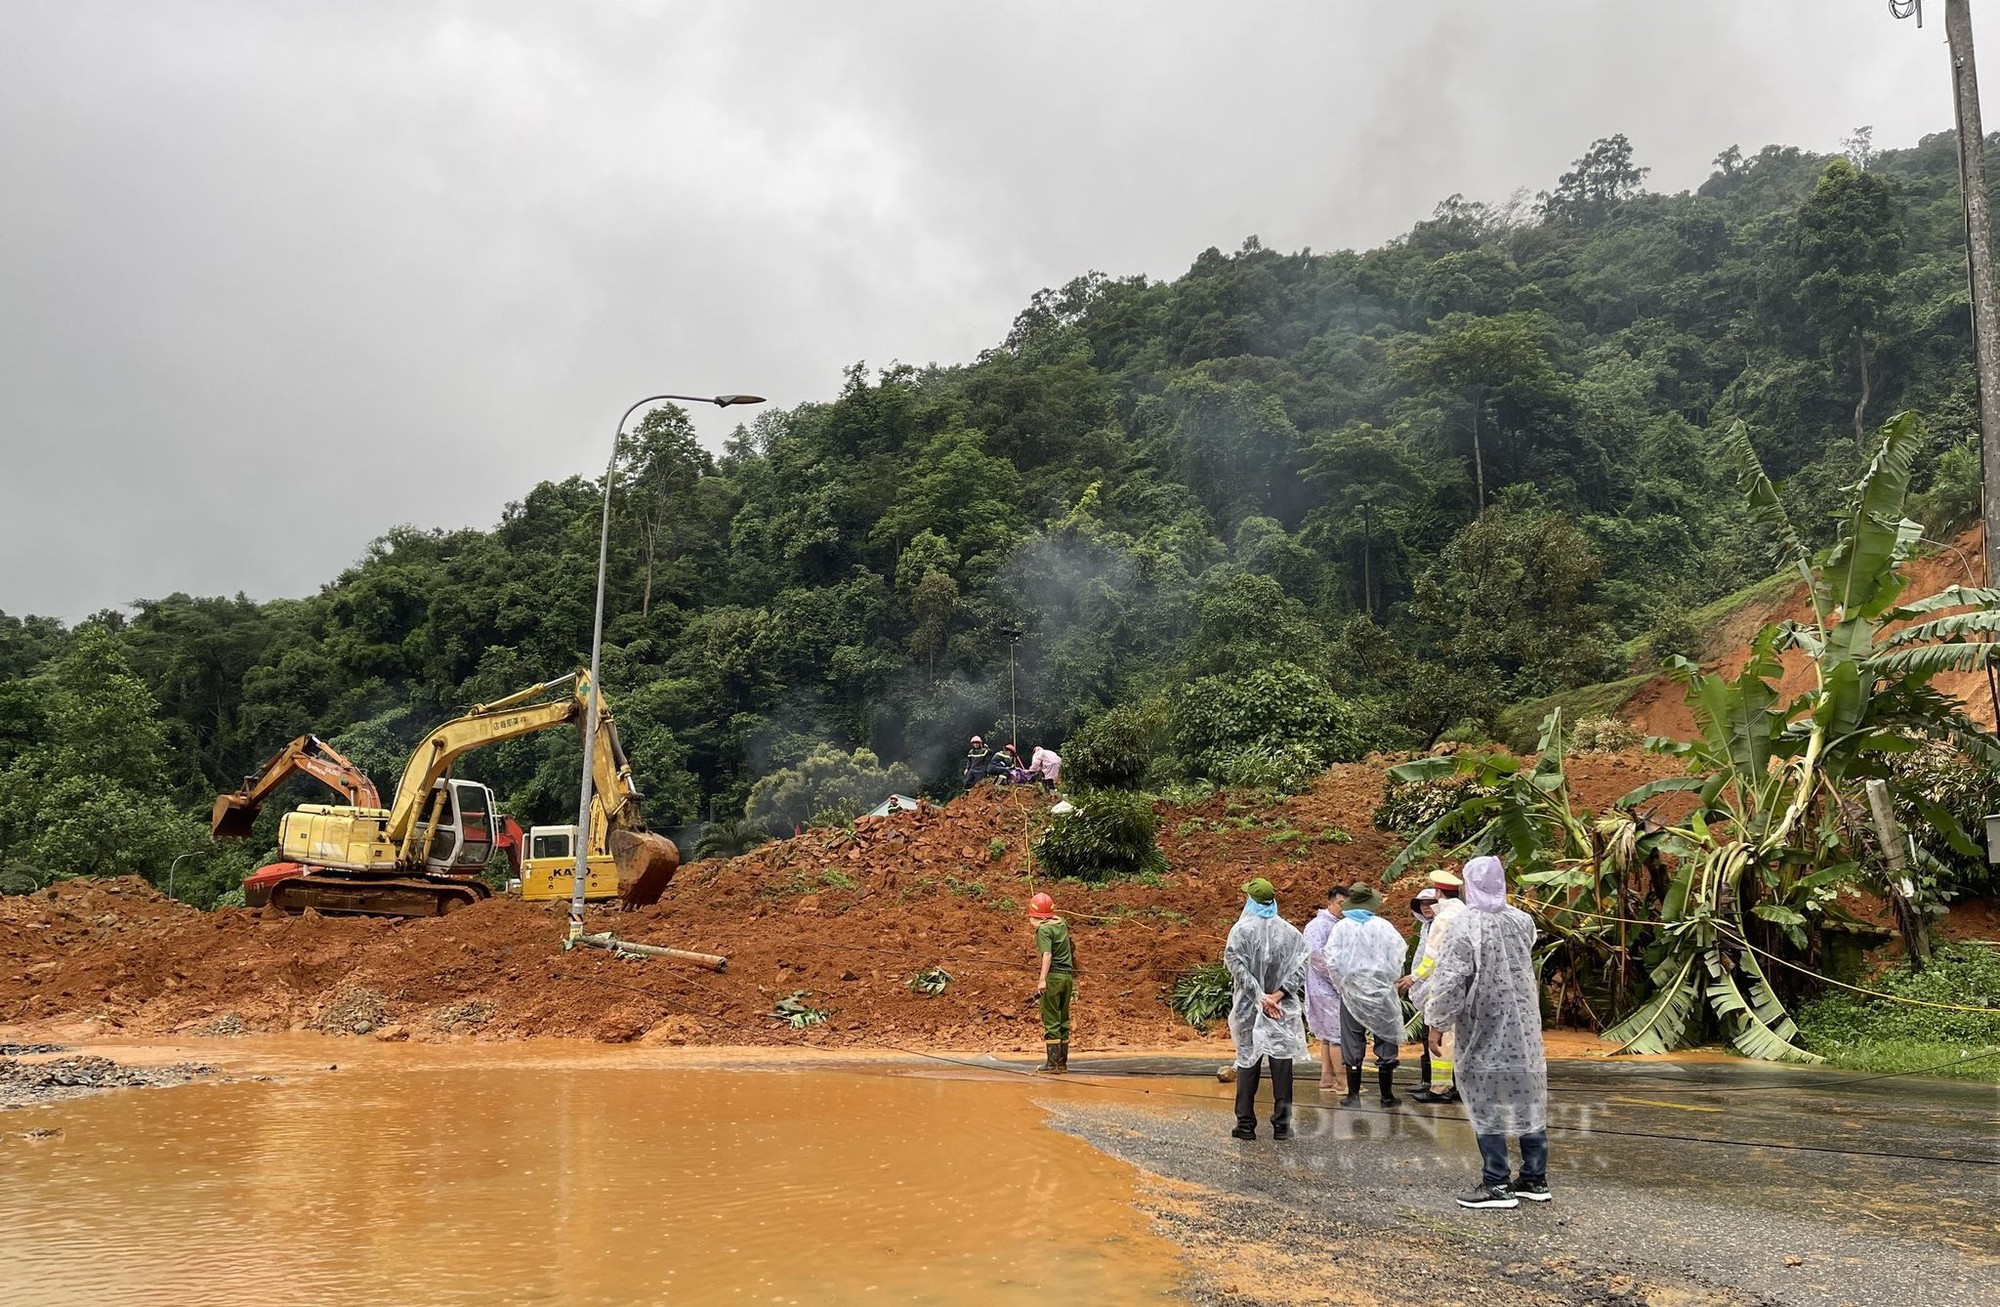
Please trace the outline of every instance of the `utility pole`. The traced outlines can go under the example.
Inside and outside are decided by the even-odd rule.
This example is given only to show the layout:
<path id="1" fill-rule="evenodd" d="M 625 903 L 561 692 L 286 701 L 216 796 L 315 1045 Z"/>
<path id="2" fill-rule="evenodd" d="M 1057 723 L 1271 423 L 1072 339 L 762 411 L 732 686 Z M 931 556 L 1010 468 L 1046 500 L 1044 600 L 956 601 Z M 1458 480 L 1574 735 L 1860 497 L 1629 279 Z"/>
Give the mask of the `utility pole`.
<path id="1" fill-rule="evenodd" d="M 1969 0 L 1945 0 L 1945 25 L 1950 50 L 1957 140 L 1968 253 L 1969 283 L 1981 419 L 1982 519 L 1987 585 L 2000 581 L 2000 461 L 2000 325 L 1997 321 L 1990 206 L 1985 175 L 1983 134 Z M 1899 19 L 1914 16 L 1922 26 L 1922 0 L 1890 0 L 1891 14 Z"/>

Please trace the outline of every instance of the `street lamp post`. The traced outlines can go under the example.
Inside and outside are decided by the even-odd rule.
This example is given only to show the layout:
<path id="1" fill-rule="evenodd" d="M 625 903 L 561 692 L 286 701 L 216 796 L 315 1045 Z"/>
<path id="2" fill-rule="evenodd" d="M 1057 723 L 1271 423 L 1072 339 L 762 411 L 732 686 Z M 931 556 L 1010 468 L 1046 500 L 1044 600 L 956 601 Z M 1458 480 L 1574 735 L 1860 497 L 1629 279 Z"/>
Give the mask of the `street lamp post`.
<path id="1" fill-rule="evenodd" d="M 195 856 L 198 851 L 192 851 L 176 856 L 170 864 L 168 893 L 170 900 L 176 899 L 175 886 L 175 873 L 180 862 L 188 858 Z"/>
<path id="2" fill-rule="evenodd" d="M 764 402 L 760 395 L 730 394 L 709 397 L 662 394 L 644 398 L 627 409 L 616 425 L 604 483 L 592 645 L 588 682 L 588 695 L 577 833 L 574 841 L 575 865 L 567 942 L 573 943 L 582 936 L 593 789 L 591 758 L 599 720 L 600 699 L 599 682 L 611 498 L 619 442 L 626 422 L 643 406 L 666 401 L 713 404 L 719 408 Z"/>

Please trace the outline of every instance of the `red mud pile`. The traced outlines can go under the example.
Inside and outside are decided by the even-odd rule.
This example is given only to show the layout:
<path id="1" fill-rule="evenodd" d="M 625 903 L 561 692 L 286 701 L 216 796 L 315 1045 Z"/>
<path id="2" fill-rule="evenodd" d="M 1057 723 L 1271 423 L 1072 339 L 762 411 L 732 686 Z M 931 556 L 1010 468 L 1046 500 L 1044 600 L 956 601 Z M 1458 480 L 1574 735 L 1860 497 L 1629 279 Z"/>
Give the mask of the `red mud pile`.
<path id="1" fill-rule="evenodd" d="M 1703 667 L 1732 678 L 1739 674 L 1750 658 L 1750 643 L 1766 624 L 1785 620 L 1808 621 L 1813 613 L 1803 580 L 1775 604 L 1751 603 L 1737 609 L 1703 637 L 1706 651 L 1723 651 L 1703 658 Z M 1902 596 L 1905 602 L 1932 595 L 1952 585 L 1985 585 L 1982 532 L 1976 528 L 1960 535 L 1945 549 L 1907 562 L 1901 569 L 1907 584 Z M 1692 712 L 1685 702 L 1685 685 L 1664 672 L 1644 684 L 1617 710 L 1617 715 L 1644 733 L 1689 740 L 1699 732 Z M 1934 679 L 1934 686 L 1964 703 L 1971 718 L 1991 728 L 1995 723 L 1994 704 L 1982 672 L 1943 672 Z M 1783 669 L 1777 684 L 1781 699 L 1789 699 L 1814 687 L 1813 665 L 1803 652 L 1792 648 L 1778 658 Z"/>
<path id="2" fill-rule="evenodd" d="M 1164 809 L 1161 842 L 1171 866 L 1163 887 L 1127 883 L 1093 889 L 1032 879 L 1026 845 L 1047 814 L 1039 792 L 983 790 L 944 807 L 861 822 L 854 837 L 813 832 L 737 859 L 690 864 L 658 904 L 631 914 L 594 913 L 591 925 L 633 940 L 727 955 L 726 976 L 663 961 L 625 962 L 595 950 L 560 951 L 565 907 L 497 899 L 440 919 L 404 921 L 197 910 L 168 901 L 138 881 L 65 882 L 29 897 L 0 898 L 0 1024 L 53 1030 L 91 1021 L 106 1034 L 228 1034 L 301 1028 L 388 1038 L 569 1036 L 608 1041 L 1031 1050 L 1041 1037 L 1030 1003 L 1035 962 L 1023 905 L 1035 889 L 1050 889 L 1075 930 L 1080 968 L 1076 1042 L 1093 1049 L 1194 1039 L 1160 1001 L 1175 972 L 1214 960 L 1240 905 L 1239 885 L 1254 874 L 1271 877 L 1291 918 L 1303 921 L 1328 884 L 1378 879 L 1398 843 L 1369 824 L 1384 787 L 1380 762 L 1335 767 L 1307 795 L 1252 809 L 1221 795 L 1191 810 Z M 1598 809 L 1672 764 L 1637 752 L 1573 759 L 1570 776 L 1580 803 Z M 826 1023 L 795 1032 L 769 1015 L 775 1001 L 799 991 L 831 1014 Z M 909 979 L 934 966 L 954 977 L 938 998 L 911 992 Z"/>

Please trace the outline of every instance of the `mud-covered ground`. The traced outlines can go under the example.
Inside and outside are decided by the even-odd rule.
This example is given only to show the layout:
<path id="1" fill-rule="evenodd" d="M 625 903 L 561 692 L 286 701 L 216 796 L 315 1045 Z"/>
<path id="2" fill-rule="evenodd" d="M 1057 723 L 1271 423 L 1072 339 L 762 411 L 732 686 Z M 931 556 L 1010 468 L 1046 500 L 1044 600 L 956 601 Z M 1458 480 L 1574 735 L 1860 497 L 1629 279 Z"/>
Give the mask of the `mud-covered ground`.
<path id="1" fill-rule="evenodd" d="M 2000 1096 L 1990 1087 L 1908 1078 L 1865 1079 L 1841 1073 L 1736 1062 L 1679 1063 L 1653 1060 L 1551 1064 L 1551 1203 L 1501 1211 L 1462 1210 L 1451 1200 L 1477 1178 L 1477 1150 L 1461 1114 L 1448 1108 L 1338 1110 L 1303 1083 L 1298 1139 L 1235 1142 L 1226 1091 L 1184 1066 L 1185 1076 L 1112 1077 L 1046 1094 L 1059 1126 L 1144 1169 L 1141 1203 L 1188 1256 L 1191 1298 L 1203 1304 L 1409 1304 L 1414 1307 L 1494 1301 L 1541 1304 L 1795 1304 L 1799 1307 L 1946 1307 L 1990 1303 L 2000 1272 Z"/>
<path id="2" fill-rule="evenodd" d="M 1029 1002 L 1036 964 L 1024 904 L 1036 889 L 1052 889 L 1074 928 L 1081 971 L 1075 1043 L 1086 1050 L 1149 1047 L 1197 1039 L 1160 1001 L 1177 972 L 1216 960 L 1248 877 L 1271 877 L 1288 916 L 1304 922 L 1331 883 L 1377 882 L 1399 843 L 1369 824 L 1383 791 L 1382 760 L 1332 768 L 1309 793 L 1263 807 L 1220 795 L 1189 811 L 1162 807 L 1161 843 L 1171 868 L 1161 884 L 1122 883 L 1097 889 L 1036 879 L 1027 848 L 1048 807 L 1040 793 L 983 789 L 940 808 L 860 823 L 855 834 L 811 832 L 734 860 L 689 864 L 659 903 L 635 913 L 594 912 L 591 925 L 633 940 L 727 955 L 726 975 L 665 962 L 623 962 L 596 951 L 561 952 L 565 907 L 496 899 L 436 920 L 297 917 L 242 909 L 203 912 L 165 899 L 137 880 L 62 883 L 30 896 L 0 898 L 0 1038 L 239 1034 L 301 1029 L 391 1039 L 564 1037 L 677 1044 L 785 1044 L 1027 1050 L 1040 1040 Z M 1570 775 L 1581 802 L 1599 808 L 1671 768 L 1671 761 L 1639 753 L 1575 758 Z M 801 990 L 830 1019 L 800 1033 L 771 1018 L 772 1003 Z M 943 995 L 929 998 L 908 988 L 914 974 L 941 965 L 953 978 Z"/>

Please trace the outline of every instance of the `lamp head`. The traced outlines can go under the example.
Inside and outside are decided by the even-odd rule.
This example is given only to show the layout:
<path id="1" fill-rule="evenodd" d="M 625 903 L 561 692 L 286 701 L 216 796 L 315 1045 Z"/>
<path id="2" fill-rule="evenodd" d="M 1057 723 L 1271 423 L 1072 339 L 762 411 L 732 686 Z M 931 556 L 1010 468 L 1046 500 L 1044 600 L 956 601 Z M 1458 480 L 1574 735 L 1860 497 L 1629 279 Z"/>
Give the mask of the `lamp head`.
<path id="1" fill-rule="evenodd" d="M 746 394 L 727 394 L 714 397 L 713 402 L 717 407 L 724 408 L 736 405 L 760 404 L 766 401 L 764 397 Z"/>

